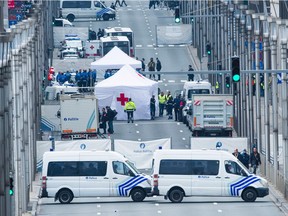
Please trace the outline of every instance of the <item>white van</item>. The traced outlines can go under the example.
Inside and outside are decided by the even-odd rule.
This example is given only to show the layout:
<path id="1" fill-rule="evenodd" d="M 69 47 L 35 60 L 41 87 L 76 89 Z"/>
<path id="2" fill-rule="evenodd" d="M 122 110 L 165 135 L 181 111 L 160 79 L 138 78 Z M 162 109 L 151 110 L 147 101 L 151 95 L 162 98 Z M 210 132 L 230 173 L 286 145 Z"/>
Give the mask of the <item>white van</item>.
<path id="1" fill-rule="evenodd" d="M 42 185 L 41 197 L 54 197 L 55 201 L 59 199 L 60 203 L 67 204 L 71 202 L 73 198 L 84 197 L 102 197 L 131 196 L 132 200 L 136 202 L 140 202 L 144 200 L 147 195 L 151 192 L 151 181 L 150 177 L 140 173 L 129 160 L 119 153 L 110 151 L 59 151 L 57 152 L 45 152 L 43 156 Z"/>
<path id="2" fill-rule="evenodd" d="M 154 154 L 153 163 L 153 185 L 152 194 L 165 196 L 165 199 L 169 198 L 170 201 L 176 203 L 182 201 L 183 197 L 194 196 L 241 196 L 244 201 L 249 202 L 255 201 L 257 197 L 263 197 L 269 194 L 268 184 L 266 180 L 249 172 L 241 162 L 229 152 L 218 150 L 156 150 Z"/>
<path id="3" fill-rule="evenodd" d="M 200 81 L 186 81 L 184 84 L 182 95 L 186 102 L 184 109 L 182 109 L 183 123 L 185 123 L 188 127 L 187 115 L 187 111 L 191 108 L 192 98 L 193 95 L 204 94 L 212 94 L 212 86 L 210 82 L 206 81 L 202 81 L 198 80 Z"/>
<path id="4" fill-rule="evenodd" d="M 76 1 L 72 0 L 61 0 L 60 3 L 60 15 L 65 18 L 72 22 L 76 19 L 79 18 L 94 18 L 98 19 L 102 18 L 104 20 L 115 19 L 116 13 L 113 9 L 108 7 L 102 2 L 98 0 L 80 0 Z"/>

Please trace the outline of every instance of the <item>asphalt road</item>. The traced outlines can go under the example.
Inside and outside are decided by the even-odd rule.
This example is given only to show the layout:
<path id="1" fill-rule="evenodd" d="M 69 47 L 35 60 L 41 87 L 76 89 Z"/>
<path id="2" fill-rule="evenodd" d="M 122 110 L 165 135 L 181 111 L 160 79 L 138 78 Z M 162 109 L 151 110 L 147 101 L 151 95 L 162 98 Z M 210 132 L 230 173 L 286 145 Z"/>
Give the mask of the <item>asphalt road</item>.
<path id="1" fill-rule="evenodd" d="M 252 216 L 258 215 L 265 216 L 277 216 L 284 215 L 272 201 L 269 196 L 264 198 L 259 198 L 255 203 L 246 203 L 240 198 L 198 197 L 184 198 L 183 203 L 178 204 L 174 204 L 162 197 L 151 197 L 146 199 L 141 203 L 133 203 L 130 198 L 87 198 L 75 199 L 70 205 L 63 205 L 53 199 L 41 199 L 38 211 L 38 216 L 79 216 L 88 216 L 103 215 L 116 216 L 120 215 L 131 216 L 163 215 L 168 216 L 196 215 L 207 216 L 215 215 Z M 135 35 L 136 51 L 136 55 L 139 59 L 145 58 L 147 64 L 150 57 L 156 58 L 157 56 L 161 61 L 163 66 L 162 71 L 179 71 L 179 75 L 163 76 L 159 84 L 160 89 L 164 91 L 170 90 L 172 94 L 183 87 L 183 82 L 187 79 L 186 75 L 181 75 L 181 71 L 186 71 L 188 67 L 192 62 L 186 47 L 179 46 L 175 47 L 155 47 L 155 25 L 167 25 L 174 24 L 171 18 L 174 12 L 167 10 L 148 10 L 148 1 L 127 1 L 128 7 L 117 8 L 117 19 L 113 21 L 109 21 L 79 20 L 74 23 L 77 26 L 88 26 L 94 30 L 101 28 L 119 26 L 132 28 Z M 189 139 L 191 133 L 186 126 L 181 123 L 170 120 L 165 116 L 152 121 L 135 121 L 132 125 L 122 121 L 115 122 L 115 134 L 112 135 L 113 138 L 132 140 L 148 140 L 172 137 L 172 148 L 189 148 Z M 106 2 L 108 6 L 112 2 Z"/>

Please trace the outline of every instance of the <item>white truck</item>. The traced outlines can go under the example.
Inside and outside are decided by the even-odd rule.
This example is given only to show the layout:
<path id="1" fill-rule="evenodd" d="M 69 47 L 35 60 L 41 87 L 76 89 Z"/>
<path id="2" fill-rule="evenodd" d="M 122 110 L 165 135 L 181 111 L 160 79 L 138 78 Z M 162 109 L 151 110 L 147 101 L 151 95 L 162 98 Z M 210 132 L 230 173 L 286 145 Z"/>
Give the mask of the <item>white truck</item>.
<path id="1" fill-rule="evenodd" d="M 89 28 L 87 27 L 75 27 L 71 26 L 65 27 L 59 27 L 55 26 L 54 25 L 53 30 L 54 48 L 61 48 L 62 44 L 62 43 L 68 35 L 77 35 L 78 39 L 79 37 L 81 41 L 86 41 L 89 37 Z"/>
<path id="2" fill-rule="evenodd" d="M 233 95 L 193 95 L 192 102 L 190 108 L 187 112 L 188 115 L 187 118 L 189 126 L 192 132 L 192 136 L 223 136 L 227 136 L 232 137 L 233 127 Z"/>
<path id="3" fill-rule="evenodd" d="M 61 138 L 80 139 L 86 139 L 96 137 L 98 129 L 99 124 L 99 120 L 98 103 L 96 97 L 92 95 L 74 94 L 76 95 L 60 95 L 60 108 Z"/>
<path id="4" fill-rule="evenodd" d="M 212 86 L 210 82 L 201 80 L 197 80 L 199 81 L 186 81 L 184 84 L 183 88 L 182 95 L 186 102 L 186 104 L 184 108 L 182 109 L 183 123 L 187 125 L 188 126 L 187 116 L 187 112 L 190 107 L 191 107 L 192 101 L 192 97 L 193 95 L 206 94 L 212 94 Z"/>

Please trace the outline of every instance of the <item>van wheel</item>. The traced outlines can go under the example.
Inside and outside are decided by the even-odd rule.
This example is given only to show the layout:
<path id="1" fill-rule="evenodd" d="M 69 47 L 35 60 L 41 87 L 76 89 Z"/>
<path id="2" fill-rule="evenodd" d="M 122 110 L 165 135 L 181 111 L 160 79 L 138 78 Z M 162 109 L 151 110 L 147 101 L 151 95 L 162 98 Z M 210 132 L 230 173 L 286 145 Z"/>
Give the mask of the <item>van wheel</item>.
<path id="1" fill-rule="evenodd" d="M 58 196 L 60 203 L 65 204 L 69 204 L 73 199 L 73 195 L 71 191 L 67 189 L 62 189 L 64 190 L 60 190 Z"/>
<path id="2" fill-rule="evenodd" d="M 75 20 L 75 16 L 73 14 L 69 14 L 67 17 L 68 21 L 73 22 Z"/>
<path id="3" fill-rule="evenodd" d="M 171 202 L 175 203 L 179 203 L 183 200 L 184 194 L 182 190 L 178 189 L 172 189 L 170 192 L 168 197 Z"/>
<path id="4" fill-rule="evenodd" d="M 242 194 L 242 199 L 246 202 L 253 202 L 255 201 L 257 197 L 257 193 L 256 193 L 255 189 L 249 188 L 247 190 L 246 188 Z"/>
<path id="5" fill-rule="evenodd" d="M 146 195 L 146 194 L 143 189 L 138 188 L 134 188 L 136 189 L 133 189 L 131 193 L 131 197 L 134 202 L 141 202 L 145 199 Z"/>
<path id="6" fill-rule="evenodd" d="M 109 14 L 105 14 L 104 13 L 103 18 L 104 21 L 108 21 L 110 17 Z"/>

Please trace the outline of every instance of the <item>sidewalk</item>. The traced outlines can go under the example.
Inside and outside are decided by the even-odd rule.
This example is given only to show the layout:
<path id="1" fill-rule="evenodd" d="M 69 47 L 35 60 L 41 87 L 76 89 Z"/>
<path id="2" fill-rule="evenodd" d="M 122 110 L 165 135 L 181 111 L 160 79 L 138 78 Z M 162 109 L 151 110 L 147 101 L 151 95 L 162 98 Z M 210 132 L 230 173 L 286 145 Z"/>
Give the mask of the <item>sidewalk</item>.
<path id="1" fill-rule="evenodd" d="M 40 177 L 41 179 L 41 173 L 36 173 L 35 179 L 36 180 L 32 182 L 32 190 L 29 195 L 30 199 L 28 206 L 28 209 L 31 209 L 22 215 L 24 216 L 35 216 L 37 212 L 37 207 L 39 199 L 39 193 L 41 186 L 41 182 Z"/>

